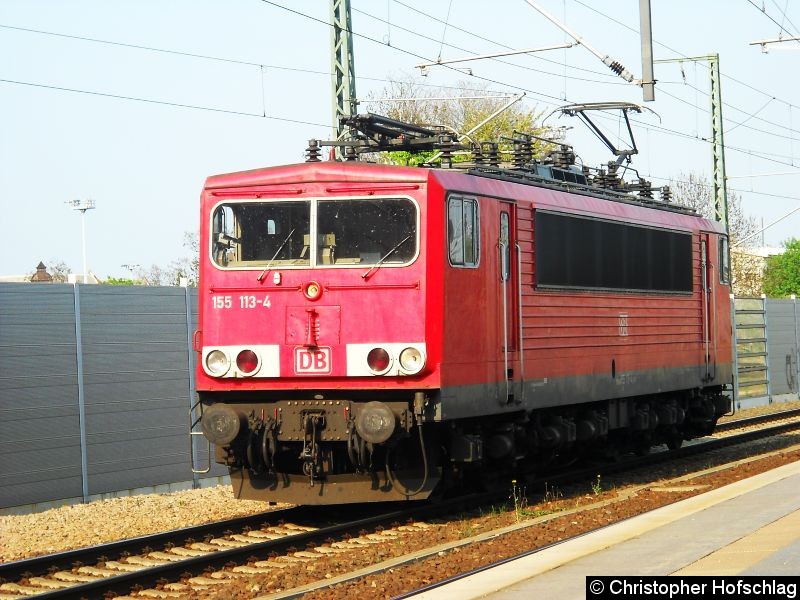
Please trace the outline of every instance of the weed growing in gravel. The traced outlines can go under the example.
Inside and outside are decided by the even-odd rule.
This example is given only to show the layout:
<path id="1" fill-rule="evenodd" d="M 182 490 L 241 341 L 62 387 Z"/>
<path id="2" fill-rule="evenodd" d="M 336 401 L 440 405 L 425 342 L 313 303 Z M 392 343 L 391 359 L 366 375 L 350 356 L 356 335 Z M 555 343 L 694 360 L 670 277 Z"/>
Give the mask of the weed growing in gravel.
<path id="1" fill-rule="evenodd" d="M 599 495 L 601 494 L 603 490 L 601 484 L 601 476 L 602 475 L 598 474 L 595 481 L 591 484 L 591 488 L 594 495 Z"/>
<path id="2" fill-rule="evenodd" d="M 546 481 L 545 484 L 545 493 L 542 501 L 546 503 L 551 502 L 555 502 L 559 500 L 563 497 L 563 494 L 558 488 L 550 486 Z"/>
<path id="3" fill-rule="evenodd" d="M 507 514 L 511 510 L 512 510 L 510 501 L 508 501 L 496 506 L 491 505 L 487 513 L 484 513 L 483 509 L 480 509 L 480 516 L 487 516 L 493 518 L 500 518 Z"/>
<path id="4" fill-rule="evenodd" d="M 525 511 L 525 515 L 532 518 L 536 518 L 541 517 L 558 512 L 560 512 L 556 510 L 544 509 L 537 509 L 530 511 Z"/>
<path id="5" fill-rule="evenodd" d="M 558 511 L 556 510 L 541 508 L 534 508 L 529 505 L 524 486 L 518 486 L 516 480 L 512 480 L 512 494 L 509 500 L 513 501 L 513 508 L 516 522 L 518 523 L 524 519 L 541 517 Z M 553 489 L 548 490 L 546 485 L 545 502 L 549 496 L 552 500 L 561 496 L 561 492 Z"/>
<path id="6" fill-rule="evenodd" d="M 518 486 L 516 480 L 512 480 L 512 494 L 511 498 L 513 501 L 513 507 L 516 521 L 519 522 L 525 517 L 531 516 L 531 514 L 528 510 L 528 501 L 526 495 L 525 488 L 522 486 Z"/>
<path id="7" fill-rule="evenodd" d="M 463 538 L 467 538 L 472 537 L 476 532 L 476 528 L 472 525 L 467 523 L 461 528 L 459 528 L 459 537 L 463 539 Z"/>

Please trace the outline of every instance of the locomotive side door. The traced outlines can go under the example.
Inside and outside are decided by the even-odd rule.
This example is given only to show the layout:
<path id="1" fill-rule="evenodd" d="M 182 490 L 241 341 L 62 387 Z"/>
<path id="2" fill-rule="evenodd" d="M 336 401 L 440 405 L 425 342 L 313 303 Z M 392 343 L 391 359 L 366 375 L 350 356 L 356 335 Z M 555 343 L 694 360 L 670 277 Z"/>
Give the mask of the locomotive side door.
<path id="1" fill-rule="evenodd" d="M 519 297 L 518 290 L 519 281 L 516 240 L 515 204 L 499 202 L 498 236 L 498 263 L 500 304 L 499 321 L 501 347 L 503 362 L 503 372 L 499 383 L 503 388 L 497 391 L 501 405 L 513 404 L 520 395 L 515 391 L 519 377 L 523 374 L 517 364 L 518 360 Z"/>
<path id="2" fill-rule="evenodd" d="M 716 289 L 714 273 L 715 269 L 712 259 L 711 244 L 714 240 L 708 232 L 700 232 L 700 257 L 702 301 L 702 339 L 705 370 L 702 379 L 707 382 L 715 377 L 716 345 L 716 300 L 715 295 Z"/>

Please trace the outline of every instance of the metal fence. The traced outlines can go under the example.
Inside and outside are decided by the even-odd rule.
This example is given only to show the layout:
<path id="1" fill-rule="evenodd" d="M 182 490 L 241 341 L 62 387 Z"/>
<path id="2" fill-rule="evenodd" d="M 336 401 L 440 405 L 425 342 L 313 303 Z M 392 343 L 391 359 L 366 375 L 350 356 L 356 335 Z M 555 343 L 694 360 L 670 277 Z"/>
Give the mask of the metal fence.
<path id="1" fill-rule="evenodd" d="M 95 496 L 126 490 L 193 481 L 189 457 L 188 414 L 194 394 L 191 336 L 196 326 L 196 290 L 187 288 L 25 284 L 0 284 L 0 508 L 69 499 L 85 501 Z M 224 475 L 222 468 L 214 468 L 210 475 Z"/>
<path id="2" fill-rule="evenodd" d="M 189 411 L 194 398 L 192 334 L 196 326 L 197 289 L 169 287 L 134 287 L 33 284 L 0 284 L 0 508 L 58 501 L 84 501 L 101 495 L 179 483 L 198 484 L 189 464 L 207 465 L 206 445 L 198 440 L 190 457 L 189 436 Z M 796 299 L 736 298 L 733 309 L 737 370 L 736 384 L 739 407 L 771 401 L 773 397 L 798 393 L 798 335 L 800 324 Z M 207 477 L 222 477 L 226 470 L 214 464 Z"/>
<path id="3" fill-rule="evenodd" d="M 736 385 L 736 397 L 743 401 L 755 398 L 771 398 L 789 395 L 797 395 L 800 376 L 800 365 L 798 361 L 800 324 L 796 298 L 786 299 L 759 298 L 735 298 L 734 303 L 734 325 L 737 370 Z"/>
<path id="4" fill-rule="evenodd" d="M 767 315 L 765 299 L 759 298 L 735 298 L 734 303 L 734 325 L 735 353 L 737 372 L 735 380 L 737 398 L 745 398 L 765 396 L 769 394 L 767 335 Z"/>

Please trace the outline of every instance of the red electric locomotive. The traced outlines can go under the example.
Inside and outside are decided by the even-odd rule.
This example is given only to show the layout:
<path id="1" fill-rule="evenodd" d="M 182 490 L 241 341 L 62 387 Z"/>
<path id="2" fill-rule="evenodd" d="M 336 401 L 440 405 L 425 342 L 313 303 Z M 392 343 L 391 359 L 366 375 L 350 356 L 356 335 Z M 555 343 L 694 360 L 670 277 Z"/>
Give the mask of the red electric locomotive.
<path id="1" fill-rule="evenodd" d="M 682 440 L 709 433 L 732 404 L 723 391 L 733 380 L 727 237 L 719 224 L 648 195 L 646 184 L 633 196 L 611 171 L 592 176 L 575 166 L 570 148 L 561 145 L 543 162 L 532 160 L 529 135 L 518 140 L 513 165 L 503 168 L 491 148 L 466 168 L 399 167 L 351 161 L 320 161 L 317 142 L 310 143 L 308 163 L 209 177 L 202 195 L 197 391 L 203 408 L 202 431 L 216 447 L 216 460 L 229 466 L 235 494 L 242 498 L 315 504 L 427 498 L 436 489 L 473 479 L 487 479 L 610 450 L 643 451 L 655 444 L 680 445 Z M 355 151 L 404 148 L 417 142 L 442 149 L 446 166 L 454 144 L 440 130 L 399 129 L 396 122 L 371 115 L 350 120 L 362 133 Z"/>

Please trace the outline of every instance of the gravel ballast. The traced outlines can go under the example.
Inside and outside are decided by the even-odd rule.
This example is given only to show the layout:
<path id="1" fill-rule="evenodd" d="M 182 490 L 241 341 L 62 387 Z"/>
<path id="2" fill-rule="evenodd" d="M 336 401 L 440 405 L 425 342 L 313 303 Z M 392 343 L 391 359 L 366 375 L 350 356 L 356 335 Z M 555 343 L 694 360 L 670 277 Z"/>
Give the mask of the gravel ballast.
<path id="1" fill-rule="evenodd" d="M 0 563 L 138 536 L 261 512 L 274 508 L 263 502 L 235 500 L 230 486 L 215 487 L 162 494 L 149 494 L 116 498 L 60 507 L 33 514 L 0 516 Z M 739 411 L 734 418 L 739 418 L 800 407 L 800 401 L 775 404 Z"/>
<path id="2" fill-rule="evenodd" d="M 0 563 L 128 538 L 263 512 L 277 507 L 262 502 L 235 500 L 230 486 L 216 486 L 208 488 L 160 494 L 150 494 L 122 497 L 60 507 L 33 514 L 0 516 Z"/>

